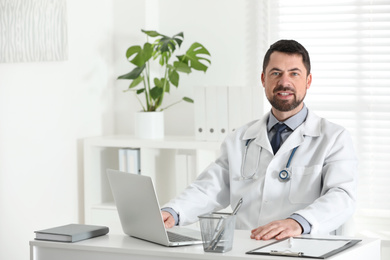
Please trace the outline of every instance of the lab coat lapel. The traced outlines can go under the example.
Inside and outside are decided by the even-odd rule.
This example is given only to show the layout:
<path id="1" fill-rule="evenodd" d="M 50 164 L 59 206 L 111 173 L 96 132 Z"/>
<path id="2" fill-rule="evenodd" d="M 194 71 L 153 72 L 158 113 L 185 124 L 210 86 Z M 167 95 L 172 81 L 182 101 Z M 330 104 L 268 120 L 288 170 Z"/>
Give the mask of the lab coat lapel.
<path id="1" fill-rule="evenodd" d="M 320 118 L 309 110 L 308 115 L 304 123 L 301 124 L 286 140 L 280 148 L 278 152 L 279 153 L 289 152 L 290 151 L 296 147 L 301 145 L 304 142 L 305 136 L 309 136 L 313 137 L 320 136 L 321 132 L 320 123 Z"/>
<path id="2" fill-rule="evenodd" d="M 270 144 L 270 142 L 268 138 L 267 127 L 267 123 L 269 116 L 269 112 L 265 114 L 261 120 L 259 120 L 247 129 L 243 137 L 243 140 L 255 139 L 253 143 L 272 153 L 272 148 Z"/>

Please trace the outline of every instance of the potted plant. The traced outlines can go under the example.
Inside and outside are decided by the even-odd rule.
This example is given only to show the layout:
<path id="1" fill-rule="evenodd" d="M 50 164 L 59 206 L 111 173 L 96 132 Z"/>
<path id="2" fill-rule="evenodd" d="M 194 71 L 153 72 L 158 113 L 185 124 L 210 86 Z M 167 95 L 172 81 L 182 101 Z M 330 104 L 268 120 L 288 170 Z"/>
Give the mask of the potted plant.
<path id="1" fill-rule="evenodd" d="M 147 40 L 143 46 L 137 45 L 131 46 L 127 49 L 126 56 L 127 60 L 135 66 L 129 73 L 119 76 L 118 79 L 123 79 L 132 80 L 126 91 L 134 91 L 135 94 L 142 107 L 142 112 L 160 112 L 182 101 L 193 103 L 192 99 L 188 97 L 184 97 L 178 101 L 165 107 L 162 107 L 164 95 L 170 92 L 172 86 L 178 87 L 180 78 L 179 73 L 185 73 L 189 74 L 194 70 L 202 71 L 206 72 L 211 61 L 207 58 L 211 56 L 207 49 L 202 44 L 195 42 L 189 48 L 183 55 L 179 55 L 172 57 L 176 50 L 178 50 L 184 40 L 184 34 L 181 32 L 171 37 L 161 34 L 156 31 L 150 31 L 140 30 L 147 35 Z M 153 61 L 158 62 L 162 75 L 152 78 L 151 67 Z M 144 95 L 145 103 L 142 102 L 138 95 Z M 149 37 L 155 39 L 153 43 L 148 42 Z M 143 127 L 142 132 L 148 131 L 149 127 Z M 145 115 L 150 113 L 141 113 Z"/>

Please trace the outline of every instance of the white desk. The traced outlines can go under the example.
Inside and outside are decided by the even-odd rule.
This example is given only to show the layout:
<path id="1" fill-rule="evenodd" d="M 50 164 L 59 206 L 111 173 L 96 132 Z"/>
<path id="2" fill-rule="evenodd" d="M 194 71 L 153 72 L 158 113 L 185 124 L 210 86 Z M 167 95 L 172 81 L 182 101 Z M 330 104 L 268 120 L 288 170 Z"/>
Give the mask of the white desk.
<path id="1" fill-rule="evenodd" d="M 204 253 L 202 245 L 169 248 L 123 235 L 108 235 L 95 238 L 74 243 L 66 243 L 39 241 L 36 240 L 30 241 L 30 260 L 70 260 L 68 259 L 76 260 L 104 260 L 119 260 L 140 259 L 144 260 L 159 259 L 207 259 L 211 260 L 220 259 L 236 259 L 263 259 L 272 260 L 285 259 L 289 260 L 294 258 L 288 257 L 249 255 L 244 253 L 274 241 L 257 241 L 249 238 L 249 231 L 236 230 L 234 240 L 233 249 L 226 253 Z M 362 239 L 364 240 L 353 247 L 342 252 L 330 258 L 332 260 L 347 260 L 351 259 L 358 260 L 368 259 L 373 260 L 380 260 L 380 240 L 376 239 Z"/>

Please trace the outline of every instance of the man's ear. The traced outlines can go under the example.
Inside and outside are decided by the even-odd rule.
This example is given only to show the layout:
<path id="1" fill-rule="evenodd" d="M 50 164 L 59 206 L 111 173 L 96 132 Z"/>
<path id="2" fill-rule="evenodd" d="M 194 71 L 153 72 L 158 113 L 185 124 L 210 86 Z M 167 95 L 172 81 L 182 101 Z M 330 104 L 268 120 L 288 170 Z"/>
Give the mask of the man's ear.
<path id="1" fill-rule="evenodd" d="M 265 87 L 265 76 L 263 71 L 261 74 L 261 79 L 263 87 Z"/>
<path id="2" fill-rule="evenodd" d="M 312 74 L 310 73 L 307 78 L 307 82 L 306 89 L 309 89 L 311 85 L 312 81 Z"/>

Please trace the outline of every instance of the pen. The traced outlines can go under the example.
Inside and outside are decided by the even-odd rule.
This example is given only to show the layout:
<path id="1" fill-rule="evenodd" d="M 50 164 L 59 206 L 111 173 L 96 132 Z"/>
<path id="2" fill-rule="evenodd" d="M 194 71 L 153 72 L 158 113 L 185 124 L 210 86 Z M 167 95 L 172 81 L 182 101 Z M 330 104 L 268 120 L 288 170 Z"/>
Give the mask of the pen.
<path id="1" fill-rule="evenodd" d="M 289 241 L 289 247 L 292 248 L 294 243 L 292 236 L 291 238 L 290 236 L 288 243 Z"/>
<path id="2" fill-rule="evenodd" d="M 222 230 L 223 223 L 224 221 L 222 217 L 218 222 L 214 232 L 214 235 L 211 241 L 212 241 L 211 245 L 210 243 L 209 250 L 212 246 L 214 240 L 215 241 L 216 241 L 220 233 L 220 230 Z"/>
<path id="3" fill-rule="evenodd" d="M 212 241 L 210 246 L 212 250 L 215 250 L 224 233 L 225 231 L 225 227 L 221 229 L 217 236 L 215 240 Z"/>
<path id="4" fill-rule="evenodd" d="M 231 214 L 232 215 L 236 215 L 236 214 L 240 208 L 243 202 L 243 201 L 242 197 L 238 202 L 235 208 Z"/>

